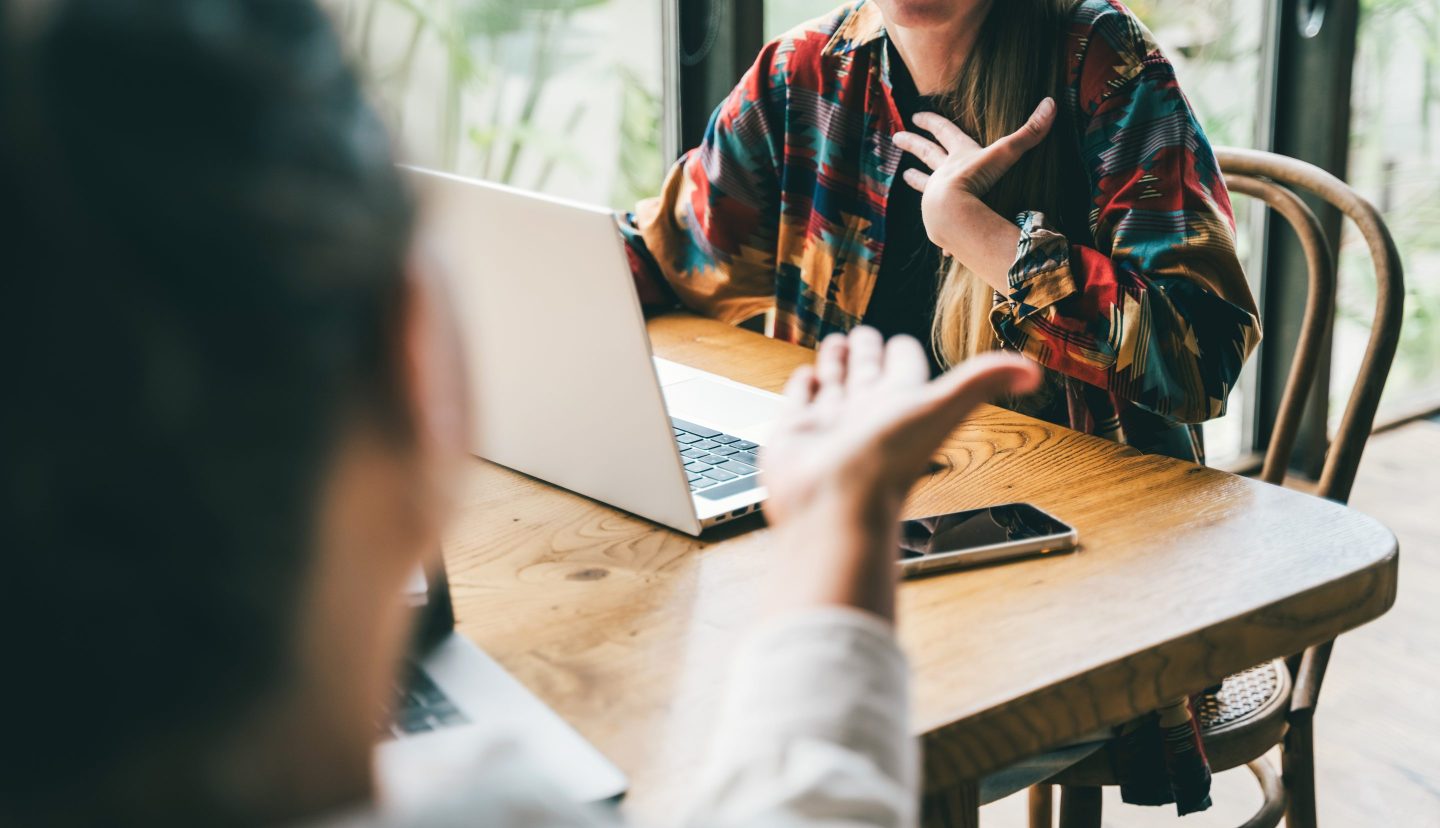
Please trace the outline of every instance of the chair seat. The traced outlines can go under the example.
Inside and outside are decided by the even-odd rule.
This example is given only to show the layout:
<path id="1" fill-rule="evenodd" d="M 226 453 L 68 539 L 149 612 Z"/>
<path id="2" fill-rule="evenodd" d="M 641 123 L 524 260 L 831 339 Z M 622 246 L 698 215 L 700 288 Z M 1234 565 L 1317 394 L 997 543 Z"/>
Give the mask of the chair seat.
<path id="1" fill-rule="evenodd" d="M 1292 686 L 1290 675 L 1283 660 L 1278 659 L 1227 677 L 1217 692 L 1205 694 L 1199 698 L 1196 709 L 1206 753 L 1212 771 L 1216 773 L 1246 764 L 1263 756 L 1283 739 Z M 1082 761 L 1051 778 L 1048 783 L 1084 787 L 1119 785 L 1108 748 L 1096 752 Z"/>

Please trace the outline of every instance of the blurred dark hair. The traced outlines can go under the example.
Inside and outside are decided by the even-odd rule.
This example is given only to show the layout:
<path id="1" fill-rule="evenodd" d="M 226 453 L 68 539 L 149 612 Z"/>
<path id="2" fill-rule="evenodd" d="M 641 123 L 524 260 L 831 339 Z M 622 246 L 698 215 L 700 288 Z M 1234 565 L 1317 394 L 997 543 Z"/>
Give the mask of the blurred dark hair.
<path id="1" fill-rule="evenodd" d="M 0 740 L 0 824 L 126 819 L 125 779 L 156 746 L 199 745 L 285 680 L 298 594 L 309 565 L 317 497 L 340 433 L 358 418 L 381 421 L 408 435 L 396 349 L 412 211 L 385 133 L 362 93 L 326 16 L 309 0 L 0 0 L 0 347 L 5 367 L 0 394 L 0 593 L 0 705 L 6 720 Z"/>

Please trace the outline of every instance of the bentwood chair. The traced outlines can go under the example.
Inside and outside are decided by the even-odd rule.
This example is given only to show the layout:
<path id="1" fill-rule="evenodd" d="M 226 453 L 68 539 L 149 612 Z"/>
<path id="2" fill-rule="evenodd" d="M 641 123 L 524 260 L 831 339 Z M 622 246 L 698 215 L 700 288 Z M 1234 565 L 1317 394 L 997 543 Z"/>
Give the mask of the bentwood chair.
<path id="1" fill-rule="evenodd" d="M 1400 259 L 1389 232 L 1375 207 L 1343 182 L 1313 165 L 1275 154 L 1247 149 L 1217 148 L 1217 158 L 1230 191 L 1262 200 L 1290 223 L 1300 239 L 1309 267 L 1309 293 L 1296 352 L 1259 478 L 1273 484 L 1283 484 L 1304 406 L 1316 377 L 1334 313 L 1336 270 L 1329 244 L 1317 218 L 1294 191 L 1306 191 L 1342 211 L 1358 227 L 1373 260 L 1377 281 L 1377 306 L 1359 377 L 1351 392 L 1335 440 L 1329 447 L 1316 494 L 1344 503 L 1348 499 L 1398 342 L 1403 311 L 1403 279 Z M 1334 641 L 1327 641 L 1292 657 L 1257 666 L 1227 678 L 1218 692 L 1205 695 L 1197 709 L 1207 755 L 1214 773 L 1245 765 L 1255 774 L 1264 795 L 1262 807 L 1241 828 L 1273 828 L 1285 817 L 1287 828 L 1316 828 L 1313 715 Z M 1030 791 L 1030 828 L 1051 828 L 1051 784 L 1061 785 L 1060 828 L 1101 828 L 1101 788 L 1117 784 L 1108 751 L 1102 749 Z M 1278 744 L 1282 750 L 1282 773 L 1278 776 L 1265 755 Z"/>

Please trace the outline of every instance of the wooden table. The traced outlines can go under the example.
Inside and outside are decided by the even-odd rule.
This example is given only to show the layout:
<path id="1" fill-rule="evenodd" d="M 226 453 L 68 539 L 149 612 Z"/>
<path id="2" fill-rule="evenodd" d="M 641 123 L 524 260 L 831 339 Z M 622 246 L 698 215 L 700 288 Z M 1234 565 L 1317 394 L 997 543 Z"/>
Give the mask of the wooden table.
<path id="1" fill-rule="evenodd" d="M 1267 659 L 1297 652 L 1384 614 L 1395 598 L 1398 555 L 1395 537 L 1377 521 L 1334 503 L 1195 465 L 1153 456 L 994 407 L 985 407 L 956 432 L 943 449 L 949 466 L 921 482 L 906 510 L 915 516 L 1013 501 L 1029 501 L 1076 525 L 1083 545 L 1077 553 L 908 582 L 901 588 L 898 629 L 914 671 L 914 727 L 925 736 L 927 784 L 976 779 L 1009 763 L 1133 717 Z M 733 645 L 754 615 L 769 559 L 783 553 L 760 522 L 747 518 L 699 541 L 515 473 L 477 463 L 445 546 L 461 628 L 619 764 L 634 783 L 626 807 L 641 816 L 662 818 L 698 771 Z M 649 330 L 657 355 L 775 390 L 812 352 L 711 321 L 679 314 L 652 320 Z"/>

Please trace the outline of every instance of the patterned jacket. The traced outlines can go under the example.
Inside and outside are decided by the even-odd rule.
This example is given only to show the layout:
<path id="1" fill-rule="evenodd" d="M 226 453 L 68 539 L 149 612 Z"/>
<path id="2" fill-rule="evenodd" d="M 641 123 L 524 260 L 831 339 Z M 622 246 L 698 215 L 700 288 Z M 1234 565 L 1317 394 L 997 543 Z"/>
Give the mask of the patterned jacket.
<path id="1" fill-rule="evenodd" d="M 1089 226 L 1059 228 L 1034 211 L 1016 217 L 1022 232 L 1006 295 L 997 294 L 991 321 L 1001 346 L 1020 351 L 1049 369 L 1064 395 L 1051 417 L 1076 429 L 1176 457 L 1203 459 L 1197 430 L 1186 426 L 1223 414 L 1229 392 L 1260 337 L 1254 300 L 1236 255 L 1231 205 L 1210 146 L 1176 81 L 1173 69 L 1144 27 L 1116 0 L 1080 0 L 1066 34 L 1067 82 L 1057 95 L 1062 111 L 1051 139 L 1072 142 Z M 891 94 L 883 18 L 872 0 L 859 0 L 772 41 L 713 116 L 702 145 L 686 154 L 669 173 L 660 197 L 640 203 L 627 228 L 643 297 L 653 304 L 669 301 L 734 324 L 771 312 L 773 337 L 809 346 L 833 331 L 847 331 L 862 321 L 883 258 L 887 199 L 902 153 L 890 140 L 903 126 Z"/>

